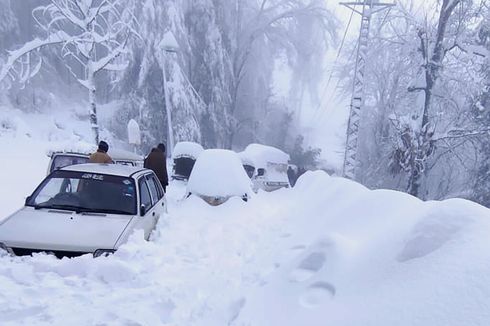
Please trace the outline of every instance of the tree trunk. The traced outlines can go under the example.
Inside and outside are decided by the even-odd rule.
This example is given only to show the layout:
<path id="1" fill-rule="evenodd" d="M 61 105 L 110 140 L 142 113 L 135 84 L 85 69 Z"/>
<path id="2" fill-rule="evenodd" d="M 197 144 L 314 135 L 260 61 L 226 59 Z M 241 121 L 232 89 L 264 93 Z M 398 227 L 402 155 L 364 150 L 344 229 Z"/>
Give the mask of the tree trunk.
<path id="1" fill-rule="evenodd" d="M 425 84 L 424 91 L 425 97 L 420 131 L 417 135 L 416 143 L 417 147 L 414 154 L 414 161 L 411 168 L 408 184 L 408 192 L 412 195 L 418 197 L 421 177 L 427 161 L 432 152 L 431 151 L 432 133 L 430 119 L 430 112 L 433 89 L 439 76 L 439 70 L 441 69 L 445 53 L 444 42 L 447 26 L 452 13 L 461 0 L 443 0 L 439 16 L 435 43 L 433 48 L 432 55 L 430 53 L 428 36 L 426 31 L 419 32 L 419 36 L 421 43 L 421 50 L 424 61 Z M 422 168 L 416 165 L 415 162 L 420 162 Z"/>
<path id="2" fill-rule="evenodd" d="M 420 179 L 420 174 L 418 173 L 412 173 L 409 178 L 408 187 L 407 192 L 411 195 L 415 197 L 419 197 Z"/>
<path id="3" fill-rule="evenodd" d="M 95 80 L 93 72 L 89 70 L 88 74 L 89 96 L 89 103 L 90 107 L 89 112 L 89 117 L 92 131 L 94 139 L 96 146 L 99 142 L 99 128 L 97 115 L 96 98 L 96 93 Z"/>

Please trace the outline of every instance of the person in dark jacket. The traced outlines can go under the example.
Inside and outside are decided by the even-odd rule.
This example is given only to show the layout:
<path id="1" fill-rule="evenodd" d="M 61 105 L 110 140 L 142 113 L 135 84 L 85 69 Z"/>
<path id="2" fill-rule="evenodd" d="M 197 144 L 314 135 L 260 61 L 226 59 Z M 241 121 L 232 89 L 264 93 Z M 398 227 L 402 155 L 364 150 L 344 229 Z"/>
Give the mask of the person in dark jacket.
<path id="1" fill-rule="evenodd" d="M 89 159 L 89 163 L 102 163 L 109 164 L 114 163 L 112 159 L 107 153 L 109 149 L 109 148 L 108 144 L 104 141 L 100 141 L 96 152 L 90 155 Z"/>
<path id="2" fill-rule="evenodd" d="M 165 144 L 158 144 L 157 148 L 153 148 L 148 156 L 144 159 L 144 167 L 153 171 L 154 171 L 164 189 L 165 193 L 168 185 L 168 178 L 166 162 Z"/>

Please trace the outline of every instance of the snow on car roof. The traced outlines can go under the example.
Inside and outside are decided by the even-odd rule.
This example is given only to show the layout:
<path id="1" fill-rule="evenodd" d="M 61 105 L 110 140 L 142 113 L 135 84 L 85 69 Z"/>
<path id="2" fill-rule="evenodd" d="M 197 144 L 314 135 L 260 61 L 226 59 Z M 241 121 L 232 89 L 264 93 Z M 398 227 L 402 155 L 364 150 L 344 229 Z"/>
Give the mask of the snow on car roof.
<path id="1" fill-rule="evenodd" d="M 229 150 L 215 149 L 209 149 L 203 151 L 196 162 L 189 178 L 187 188 L 187 192 L 208 196 L 242 196 L 246 194 L 251 194 L 251 183 L 250 179 L 247 175 L 238 156 L 235 152 Z"/>
<path id="2" fill-rule="evenodd" d="M 146 169 L 139 167 L 128 166 L 116 164 L 104 164 L 92 163 L 83 164 L 73 165 L 60 169 L 66 171 L 81 172 L 101 174 L 112 175 L 116 176 L 129 177 L 134 174 L 141 171 Z"/>
<path id="3" fill-rule="evenodd" d="M 52 148 L 48 150 L 47 155 L 51 157 L 54 154 L 61 153 L 65 153 L 87 155 L 87 156 L 93 153 L 97 150 L 97 146 L 87 143 L 83 142 L 79 142 L 68 146 L 64 145 Z M 120 149 L 110 148 L 108 152 L 109 156 L 114 160 L 119 160 L 142 161 L 143 157 L 135 153 L 126 150 Z"/>
<path id="4" fill-rule="evenodd" d="M 260 167 L 265 168 L 268 163 L 272 163 L 287 164 L 290 159 L 290 155 L 277 148 L 270 146 L 259 144 L 254 143 L 247 146 L 244 151 L 239 154 L 241 158 L 244 163 L 249 163 L 253 162 L 254 166 L 258 168 Z"/>
<path id="5" fill-rule="evenodd" d="M 84 142 L 74 142 L 76 143 L 68 144 L 64 144 L 52 145 L 51 147 L 47 152 L 47 156 L 51 157 L 53 154 L 60 153 L 71 153 L 76 154 L 89 155 L 97 150 L 97 146 L 94 145 L 90 143 Z"/>
<path id="6" fill-rule="evenodd" d="M 199 144 L 194 142 L 180 142 L 175 145 L 173 152 L 173 157 L 175 158 L 188 156 L 186 157 L 192 157 L 196 159 L 198 158 L 200 154 L 204 151 L 203 147 Z"/>

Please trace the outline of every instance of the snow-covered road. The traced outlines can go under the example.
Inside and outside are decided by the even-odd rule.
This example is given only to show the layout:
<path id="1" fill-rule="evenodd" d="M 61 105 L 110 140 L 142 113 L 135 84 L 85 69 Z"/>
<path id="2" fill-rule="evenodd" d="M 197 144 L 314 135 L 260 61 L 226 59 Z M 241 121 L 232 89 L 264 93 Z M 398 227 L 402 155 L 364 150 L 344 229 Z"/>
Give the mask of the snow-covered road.
<path id="1" fill-rule="evenodd" d="M 386 190 L 370 191 L 355 183 L 316 171 L 302 177 L 294 189 L 259 194 L 246 203 L 237 198 L 217 207 L 211 207 L 195 197 L 183 200 L 184 186 L 175 182 L 169 187 L 167 215 L 161 219 L 151 241 L 146 243 L 138 233 L 113 256 L 94 259 L 88 255 L 73 259 L 58 260 L 50 256 L 39 254 L 32 257 L 0 256 L 0 325 L 231 325 L 235 326 L 298 325 L 381 325 L 385 326 L 444 325 L 490 325 L 490 211 L 464 199 L 425 203 L 405 194 Z M 21 172 L 30 162 L 40 160 L 43 154 L 33 143 L 30 160 L 13 154 L 1 162 L 11 168 L 0 171 L 2 195 L 1 218 L 21 202 L 34 185 L 18 183 L 11 172 L 24 174 L 22 180 L 41 179 L 45 167 Z M 8 152 L 9 142 L 0 143 L 0 147 Z"/>

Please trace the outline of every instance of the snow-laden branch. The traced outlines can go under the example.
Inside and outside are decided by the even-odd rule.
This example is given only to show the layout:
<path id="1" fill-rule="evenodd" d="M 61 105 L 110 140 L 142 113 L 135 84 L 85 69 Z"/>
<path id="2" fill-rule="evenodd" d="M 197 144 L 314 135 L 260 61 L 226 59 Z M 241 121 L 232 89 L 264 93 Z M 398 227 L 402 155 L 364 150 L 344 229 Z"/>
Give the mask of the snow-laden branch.
<path id="1" fill-rule="evenodd" d="M 1 67 L 0 72 L 0 82 L 7 76 L 16 63 L 20 59 L 27 54 L 40 49 L 40 48 L 51 45 L 60 44 L 68 42 L 72 39 L 69 35 L 62 31 L 49 35 L 46 39 L 41 39 L 37 38 L 24 44 L 22 47 L 16 50 L 7 52 L 9 55 L 6 63 Z"/>
<path id="2" fill-rule="evenodd" d="M 475 130 L 457 129 L 453 129 L 443 134 L 436 135 L 433 137 L 434 141 L 442 141 L 452 139 L 458 139 L 465 138 L 476 137 L 484 135 L 489 135 L 490 133 L 490 128 L 484 128 L 482 129 Z"/>

